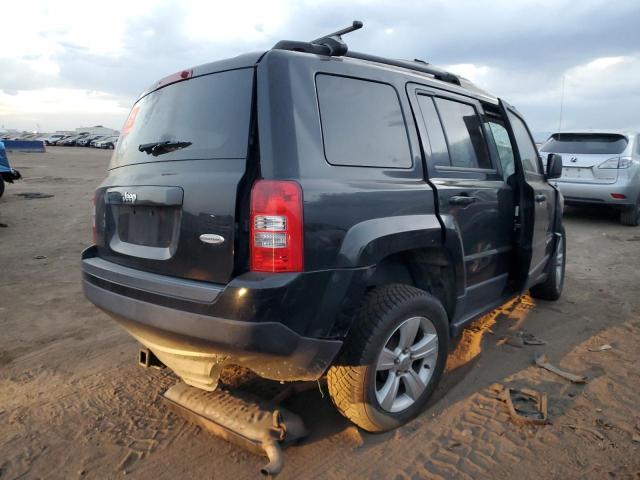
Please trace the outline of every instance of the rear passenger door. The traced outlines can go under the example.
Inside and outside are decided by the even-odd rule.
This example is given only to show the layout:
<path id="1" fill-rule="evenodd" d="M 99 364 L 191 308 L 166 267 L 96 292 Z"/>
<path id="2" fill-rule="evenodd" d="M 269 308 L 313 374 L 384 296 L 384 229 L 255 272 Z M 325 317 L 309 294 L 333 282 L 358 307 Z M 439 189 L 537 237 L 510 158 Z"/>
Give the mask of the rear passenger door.
<path id="1" fill-rule="evenodd" d="M 509 264 L 513 235 L 513 213 L 514 201 L 513 190 L 503 178 L 499 164 L 490 154 L 486 141 L 487 135 L 481 104 L 474 99 L 424 88 L 417 87 L 410 91 L 414 105 L 414 112 L 421 138 L 428 176 L 437 193 L 438 210 L 448 235 L 457 235 L 461 240 L 463 249 L 465 273 L 464 294 L 459 298 L 454 323 L 462 322 L 503 298 L 509 279 Z"/>

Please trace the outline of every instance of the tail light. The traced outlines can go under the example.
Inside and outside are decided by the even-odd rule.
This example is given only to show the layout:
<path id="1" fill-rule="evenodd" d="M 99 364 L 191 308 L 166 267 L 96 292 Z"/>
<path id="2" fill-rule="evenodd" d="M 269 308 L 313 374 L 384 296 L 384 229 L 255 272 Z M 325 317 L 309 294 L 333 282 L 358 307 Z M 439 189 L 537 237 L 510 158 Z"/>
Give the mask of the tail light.
<path id="1" fill-rule="evenodd" d="M 607 160 L 598 166 L 599 169 L 625 169 L 630 167 L 633 163 L 633 159 L 630 157 L 615 157 Z"/>
<path id="2" fill-rule="evenodd" d="M 302 212 L 302 191 L 300 185 L 293 181 L 258 180 L 253 186 L 251 194 L 250 221 L 250 267 L 252 271 L 271 272 L 297 272 L 302 271 L 304 266 Z"/>

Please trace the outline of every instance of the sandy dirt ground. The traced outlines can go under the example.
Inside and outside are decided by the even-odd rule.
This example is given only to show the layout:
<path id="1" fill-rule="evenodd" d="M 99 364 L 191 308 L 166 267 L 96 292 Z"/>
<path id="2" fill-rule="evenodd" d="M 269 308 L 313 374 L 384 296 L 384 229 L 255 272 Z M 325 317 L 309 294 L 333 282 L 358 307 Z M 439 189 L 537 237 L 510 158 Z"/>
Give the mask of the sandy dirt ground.
<path id="1" fill-rule="evenodd" d="M 565 217 L 568 239 L 567 277 L 563 299 L 554 303 L 536 302 L 525 296 L 484 317 L 467 329 L 450 357 L 447 372 L 427 411 L 408 425 L 391 433 L 372 435 L 359 431 L 335 412 L 326 393 L 316 388 L 295 397 L 286 405 L 304 418 L 312 434 L 301 444 L 287 449 L 283 478 L 382 478 L 386 479 L 453 478 L 539 479 L 544 478 L 640 479 L 640 228 L 622 227 L 608 211 L 567 210 Z M 26 180 L 8 186 L 0 204 L 0 479 L 35 478 L 256 478 L 265 460 L 211 436 L 168 412 L 160 400 L 160 394 L 177 380 L 169 371 L 145 370 L 136 365 L 137 343 L 81 295 L 79 254 L 89 244 L 92 191 L 104 176 L 110 153 L 82 148 L 51 148 L 44 154 L 9 154 L 14 167 L 21 170 Z M 538 389 L 548 395 L 550 425 L 516 426 L 496 393 L 503 385 Z M 546 353 L 552 363 L 568 371 L 591 377 L 586 385 L 573 384 L 532 364 L 534 351 Z M 542 346 L 516 346 L 503 340 L 524 330 L 548 342 Z M 34 200 L 16 195 L 27 191 L 54 195 Z M 591 351 L 607 344 L 611 349 Z"/>

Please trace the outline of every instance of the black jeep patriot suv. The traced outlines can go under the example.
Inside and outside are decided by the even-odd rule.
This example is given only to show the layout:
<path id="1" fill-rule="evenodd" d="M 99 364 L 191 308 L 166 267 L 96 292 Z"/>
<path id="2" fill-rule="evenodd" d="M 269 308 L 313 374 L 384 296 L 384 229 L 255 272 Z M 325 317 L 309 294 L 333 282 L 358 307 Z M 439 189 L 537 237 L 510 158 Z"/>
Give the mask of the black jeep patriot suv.
<path id="1" fill-rule="evenodd" d="M 348 51 L 339 33 L 310 42 L 281 41 L 270 50 L 197 66 L 160 80 L 139 97 L 126 121 L 109 168 L 109 175 L 95 192 L 94 244 L 81 255 L 85 296 L 110 315 L 189 385 L 213 391 L 224 365 L 241 365 L 266 378 L 283 381 L 327 379 L 330 395 L 340 412 L 365 430 L 381 431 L 399 426 L 421 412 L 442 375 L 450 342 L 469 322 L 529 289 L 534 298 L 559 299 L 563 284 L 566 241 L 561 219 L 562 197 L 547 180 L 559 176 L 563 159 L 551 154 L 544 167 L 522 116 L 512 107 L 457 76 L 420 61 L 399 61 Z"/>

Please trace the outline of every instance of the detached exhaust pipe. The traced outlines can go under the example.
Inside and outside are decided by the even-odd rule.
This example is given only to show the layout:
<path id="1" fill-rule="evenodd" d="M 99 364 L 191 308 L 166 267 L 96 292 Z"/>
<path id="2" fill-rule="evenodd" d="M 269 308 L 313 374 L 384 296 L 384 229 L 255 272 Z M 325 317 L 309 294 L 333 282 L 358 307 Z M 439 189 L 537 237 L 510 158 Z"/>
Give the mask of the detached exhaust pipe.
<path id="1" fill-rule="evenodd" d="M 300 417 L 285 409 L 263 399 L 239 390 L 224 390 L 220 388 L 212 392 L 205 391 L 179 382 L 164 393 L 164 399 L 170 409 L 187 420 L 202 427 L 215 435 L 255 453 L 267 456 L 270 462 L 260 469 L 261 474 L 275 476 L 282 470 L 284 463 L 281 445 L 294 443 L 307 435 L 306 429 Z"/>
<path id="2" fill-rule="evenodd" d="M 264 451 L 267 456 L 270 462 L 264 466 L 260 470 L 261 474 L 268 476 L 274 476 L 278 474 L 282 469 L 284 464 L 282 450 L 277 442 L 270 442 L 263 445 Z"/>

